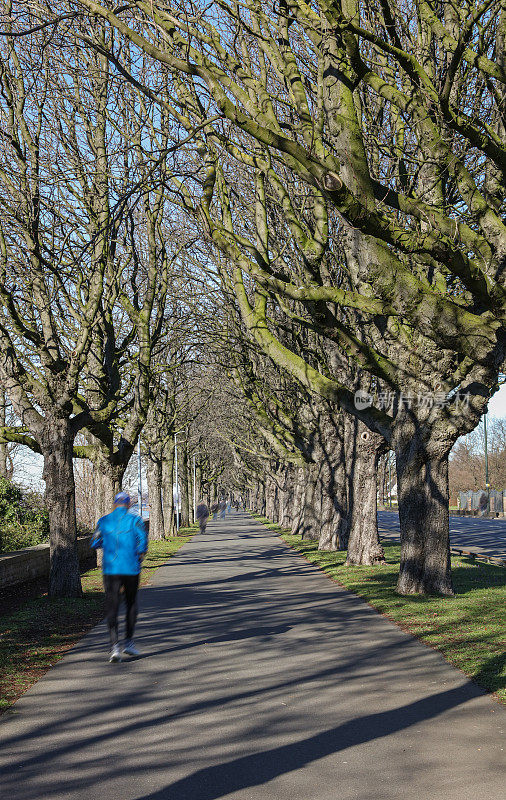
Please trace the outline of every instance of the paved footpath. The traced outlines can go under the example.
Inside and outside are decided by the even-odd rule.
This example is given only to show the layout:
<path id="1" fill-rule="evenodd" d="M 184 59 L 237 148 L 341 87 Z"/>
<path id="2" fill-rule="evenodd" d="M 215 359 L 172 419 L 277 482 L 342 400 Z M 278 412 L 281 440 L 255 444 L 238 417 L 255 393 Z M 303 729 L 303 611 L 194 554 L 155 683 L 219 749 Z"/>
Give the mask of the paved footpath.
<path id="1" fill-rule="evenodd" d="M 318 800 L 493 800 L 504 796 L 504 710 L 433 652 L 372 611 L 366 604 L 340 588 L 260 525 L 243 515 L 233 515 L 224 522 L 210 524 L 206 536 L 197 536 L 156 573 L 151 585 L 142 591 L 138 642 L 144 657 L 114 665 L 106 663 L 105 625 L 98 626 L 22 698 L 0 725 L 0 795 L 7 800 Z"/>

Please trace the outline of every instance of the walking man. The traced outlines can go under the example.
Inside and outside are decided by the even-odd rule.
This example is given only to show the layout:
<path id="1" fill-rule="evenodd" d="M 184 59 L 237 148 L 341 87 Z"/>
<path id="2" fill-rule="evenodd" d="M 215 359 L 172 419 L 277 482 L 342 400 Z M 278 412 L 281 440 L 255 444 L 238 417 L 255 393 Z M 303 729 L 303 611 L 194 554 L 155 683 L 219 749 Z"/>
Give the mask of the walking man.
<path id="1" fill-rule="evenodd" d="M 207 524 L 209 517 L 209 509 L 207 505 L 204 500 L 201 500 L 197 506 L 196 512 L 197 520 L 199 523 L 200 529 L 200 533 L 205 533 Z"/>
<path id="2" fill-rule="evenodd" d="M 134 630 L 137 617 L 137 595 L 141 565 L 147 550 L 147 534 L 142 518 L 129 512 L 130 498 L 126 492 L 119 492 L 114 499 L 114 507 L 111 513 L 99 519 L 91 545 L 94 549 L 103 548 L 103 577 L 106 601 L 106 616 L 109 629 L 111 648 L 109 662 L 119 662 L 122 658 L 121 649 L 118 642 L 118 616 L 121 590 L 123 587 L 126 607 L 126 636 L 123 648 L 123 654 L 136 656 L 140 654 L 133 641 Z"/>

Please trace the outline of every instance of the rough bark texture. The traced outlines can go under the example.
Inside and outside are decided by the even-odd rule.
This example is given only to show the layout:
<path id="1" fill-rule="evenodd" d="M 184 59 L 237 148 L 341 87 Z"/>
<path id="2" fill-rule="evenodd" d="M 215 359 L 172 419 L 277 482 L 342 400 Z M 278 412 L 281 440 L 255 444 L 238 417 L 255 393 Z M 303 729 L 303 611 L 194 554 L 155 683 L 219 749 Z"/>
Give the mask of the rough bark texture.
<path id="1" fill-rule="evenodd" d="M 126 467 L 115 467 L 107 461 L 103 460 L 96 464 L 94 470 L 96 512 L 97 520 L 102 516 L 111 512 L 115 495 L 121 490 L 123 476 L 125 471 Z"/>
<path id="2" fill-rule="evenodd" d="M 49 597 L 78 597 L 82 595 L 77 546 L 74 475 L 73 470 L 73 445 L 74 437 L 68 419 L 46 419 L 44 428 L 41 432 L 39 439 L 44 460 L 43 477 L 46 483 L 45 502 L 48 510 L 50 531 L 50 564 Z"/>
<path id="3" fill-rule="evenodd" d="M 253 488 L 251 495 L 251 506 L 253 511 L 261 515 L 265 515 L 266 511 L 266 487 L 264 482 L 259 480 Z"/>
<path id="4" fill-rule="evenodd" d="M 249 502 L 249 507 L 253 512 L 258 513 L 258 509 L 259 507 L 258 503 L 259 493 L 259 489 L 258 484 L 254 484 L 250 491 Z"/>
<path id="5" fill-rule="evenodd" d="M 345 458 L 343 420 L 341 415 L 336 419 L 323 419 L 320 433 L 319 458 L 320 463 L 319 478 L 319 491 L 321 495 L 321 511 L 318 549 L 322 550 L 333 551 L 337 550 L 343 529 L 346 524 L 347 498 L 345 478 Z"/>
<path id="6" fill-rule="evenodd" d="M 305 478 L 304 493 L 302 499 L 301 526 L 300 533 L 301 537 L 314 541 L 318 540 L 320 528 L 321 512 L 321 486 L 319 482 L 319 473 L 320 465 L 311 463 L 305 471 Z"/>
<path id="7" fill-rule="evenodd" d="M 294 491 L 295 487 L 294 480 L 294 471 L 293 467 L 289 465 L 286 469 L 284 473 L 279 491 L 279 525 L 285 529 L 291 529 L 294 513 Z"/>
<path id="8" fill-rule="evenodd" d="M 305 486 L 306 467 L 301 467 L 297 469 L 294 480 L 293 497 L 293 511 L 291 529 L 291 535 L 302 535 L 303 527 L 303 517 Z"/>
<path id="9" fill-rule="evenodd" d="M 346 565 L 371 565 L 384 562 L 384 551 L 379 539 L 377 523 L 377 468 L 379 459 L 385 445 L 382 437 L 367 430 L 363 424 L 354 420 L 356 431 L 353 452 L 348 454 L 347 462 L 351 473 L 350 488 L 350 508 L 348 549 Z"/>
<path id="10" fill-rule="evenodd" d="M 273 522 L 277 522 L 278 512 L 278 489 L 275 475 L 268 474 L 266 479 L 265 488 L 265 516 Z"/>
<path id="11" fill-rule="evenodd" d="M 146 469 L 149 504 L 149 540 L 160 540 L 164 538 L 164 517 L 162 505 L 162 462 L 158 458 L 149 452 L 146 462 Z"/>
<path id="12" fill-rule="evenodd" d="M 396 456 L 401 542 L 401 562 L 397 590 L 402 595 L 423 594 L 453 595 L 450 567 L 448 485 L 448 453 L 446 448 L 439 454 L 429 454 L 415 436 L 402 448 L 396 449 Z"/>

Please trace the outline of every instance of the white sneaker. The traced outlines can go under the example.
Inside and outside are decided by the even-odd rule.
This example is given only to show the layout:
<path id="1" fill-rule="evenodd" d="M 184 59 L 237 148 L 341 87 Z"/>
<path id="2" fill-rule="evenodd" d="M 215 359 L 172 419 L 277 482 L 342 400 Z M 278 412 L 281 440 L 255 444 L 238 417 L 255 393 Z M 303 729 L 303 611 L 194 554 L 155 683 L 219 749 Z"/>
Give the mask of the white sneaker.
<path id="1" fill-rule="evenodd" d="M 135 656 L 139 656 L 140 652 L 137 648 L 133 641 L 134 640 L 126 640 L 123 649 L 123 653 L 128 655 Z"/>
<path id="2" fill-rule="evenodd" d="M 112 649 L 110 654 L 109 661 L 111 663 L 121 662 L 122 659 L 121 655 L 121 651 L 119 645 L 114 645 Z"/>

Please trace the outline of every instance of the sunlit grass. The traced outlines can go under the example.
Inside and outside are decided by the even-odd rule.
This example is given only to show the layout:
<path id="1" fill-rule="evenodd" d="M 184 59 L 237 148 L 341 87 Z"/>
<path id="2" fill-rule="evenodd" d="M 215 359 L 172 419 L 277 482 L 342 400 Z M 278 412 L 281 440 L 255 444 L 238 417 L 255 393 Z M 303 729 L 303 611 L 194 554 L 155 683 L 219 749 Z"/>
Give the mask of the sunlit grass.
<path id="1" fill-rule="evenodd" d="M 452 598 L 399 596 L 395 590 L 399 568 L 400 546 L 383 541 L 387 564 L 371 567 L 345 567 L 346 552 L 318 552 L 317 543 L 302 540 L 300 536 L 294 536 L 255 514 L 255 518 L 281 534 L 285 542 L 343 586 L 366 600 L 371 606 L 428 645 L 440 651 L 447 660 L 488 691 L 492 692 L 506 704 L 506 621 L 505 617 L 506 597 L 506 570 L 502 567 L 471 561 L 461 557 L 452 557 L 452 571 L 455 594 Z"/>

